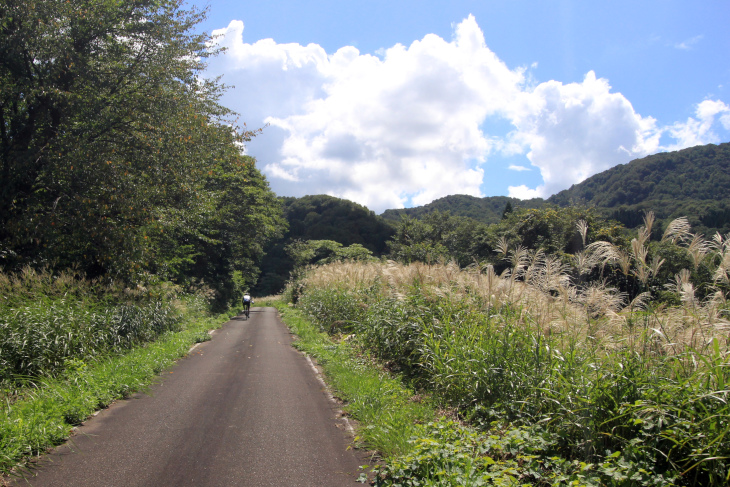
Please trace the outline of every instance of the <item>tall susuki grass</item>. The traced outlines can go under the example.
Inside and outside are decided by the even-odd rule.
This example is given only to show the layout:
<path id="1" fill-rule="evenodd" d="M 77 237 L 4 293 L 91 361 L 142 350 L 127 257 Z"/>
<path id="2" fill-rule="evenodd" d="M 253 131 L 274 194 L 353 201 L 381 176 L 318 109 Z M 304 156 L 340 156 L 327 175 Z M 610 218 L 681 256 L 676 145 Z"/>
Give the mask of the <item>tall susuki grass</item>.
<path id="1" fill-rule="evenodd" d="M 603 283 L 589 282 L 581 277 L 592 269 L 613 265 L 649 283 L 663 263 L 647 261 L 645 247 L 651 224 L 649 220 L 625 255 L 607 246 L 593 245 L 571 266 L 555 257 L 523 248 L 503 249 L 511 267 L 499 276 L 489 264 L 462 270 L 452 264 L 349 263 L 328 265 L 312 269 L 301 282 L 299 304 L 325 331 L 355 334 L 359 343 L 410 382 L 474 423 L 492 427 L 496 424 L 537 428 L 551 439 L 542 453 L 581 463 L 593 474 L 591 485 L 727 485 L 730 480 L 730 343 L 727 300 L 722 288 L 727 277 L 728 240 L 717 236 L 714 247 L 687 236 L 686 227 L 678 223 L 664 236 L 683 244 L 697 262 L 711 257 L 716 264 L 715 279 L 719 287 L 702 301 L 696 297 L 686 273 L 677 274 L 667 289 L 677 295 L 680 307 L 652 304 L 648 287 L 629 298 Z M 536 475 L 525 474 L 524 480 L 538 483 Z"/>
<path id="2" fill-rule="evenodd" d="M 16 309 L 10 308 L 0 308 L 0 378 L 9 380 L 16 376 L 32 376 L 53 375 L 63 370 L 68 362 L 74 360 L 87 360 L 112 352 L 118 352 L 152 340 L 164 332 L 176 329 L 179 319 L 170 304 L 158 302 L 119 305 L 111 307 L 93 306 L 75 301 L 60 299 L 37 301 Z"/>

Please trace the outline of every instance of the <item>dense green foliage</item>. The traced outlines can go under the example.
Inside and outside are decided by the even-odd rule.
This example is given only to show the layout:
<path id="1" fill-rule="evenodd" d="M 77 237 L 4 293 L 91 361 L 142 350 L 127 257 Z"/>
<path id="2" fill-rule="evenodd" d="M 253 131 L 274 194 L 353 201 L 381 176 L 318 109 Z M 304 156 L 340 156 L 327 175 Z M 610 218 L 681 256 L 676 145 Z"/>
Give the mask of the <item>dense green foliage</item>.
<path id="1" fill-rule="evenodd" d="M 447 212 L 434 211 L 425 215 L 418 220 L 404 214 L 396 226 L 396 232 L 392 239 L 388 242 L 389 258 L 407 263 L 417 261 L 430 263 L 446 259 L 454 259 L 461 265 L 469 265 L 476 259 L 482 259 L 488 254 L 490 249 L 485 247 L 484 239 L 478 237 L 487 234 L 489 226 L 478 223 L 467 217 L 455 217 Z"/>
<path id="2" fill-rule="evenodd" d="M 266 258 L 262 265 L 262 275 L 253 292 L 260 296 L 276 294 L 283 289 L 295 266 L 313 262 L 327 256 L 323 254 L 297 263 L 291 252 L 291 246 L 297 242 L 316 241 L 329 241 L 344 246 L 354 252 L 358 248 L 377 256 L 382 255 L 386 249 L 386 241 L 393 235 L 393 228 L 381 218 L 366 208 L 350 201 L 325 195 L 315 195 L 298 198 L 281 198 L 284 208 L 284 214 L 289 226 L 288 232 L 266 248 Z"/>
<path id="3" fill-rule="evenodd" d="M 134 283 L 148 272 L 183 283 L 203 279 L 216 289 L 221 306 L 235 294 L 234 274 L 242 285 L 255 281 L 264 244 L 280 232 L 283 221 L 270 189 L 250 158 L 241 155 L 240 144 L 256 133 L 237 130 L 228 110 L 217 103 L 222 86 L 199 76 L 209 54 L 207 36 L 191 33 L 204 14 L 182 10 L 176 0 L 123 0 L 106 2 L 41 0 L 34 2 L 11 0 L 0 5 L 0 181 L 0 266 L 15 271 L 26 265 L 63 269 L 74 265 L 90 276 L 107 276 Z"/>
<path id="4" fill-rule="evenodd" d="M 84 421 L 95 411 L 148 386 L 158 374 L 188 352 L 192 344 L 209 339 L 208 331 L 219 326 L 227 317 L 209 318 L 195 302 L 190 302 L 181 324 L 181 331 L 164 333 L 157 341 L 124 353 L 88 360 L 76 358 L 67 361 L 67 370 L 53 378 L 35 378 L 24 383 L 25 387 L 17 391 L 12 388 L 0 389 L 3 406 L 0 410 L 0 471 L 6 473 L 18 463 L 44 453 L 49 448 L 59 444 L 71 434 L 72 427 Z"/>
<path id="5" fill-rule="evenodd" d="M 353 244 L 346 247 L 339 243 L 329 240 L 315 240 L 299 241 L 294 242 L 287 247 L 287 251 L 294 261 L 296 268 L 302 268 L 309 265 L 318 264 L 324 264 L 332 262 L 353 260 L 355 261 L 372 259 L 372 252 L 359 244 Z"/>
<path id="6" fill-rule="evenodd" d="M 16 275 L 0 274 L 0 350 L 0 384 L 21 384 L 30 378 L 55 376 L 80 363 L 91 362 L 152 341 L 164 333 L 181 329 L 182 311 L 193 309 L 201 313 L 208 305 L 205 295 L 185 295 L 173 286 L 161 284 L 149 289 L 139 287 L 133 290 L 119 286 L 105 285 L 98 281 L 91 281 L 69 271 L 60 274 L 38 273 L 26 268 L 24 273 Z M 179 298 L 195 306 L 180 306 Z"/>
<path id="7" fill-rule="evenodd" d="M 488 261 L 498 266 L 504 255 L 502 246 L 506 244 L 512 247 L 520 246 L 531 249 L 541 249 L 547 253 L 573 254 L 581 250 L 589 243 L 598 240 L 626 243 L 622 233 L 623 227 L 616 222 L 606 221 L 593 209 L 576 207 L 562 208 L 547 206 L 541 209 L 518 208 L 505 214 L 497 224 L 488 225 L 479 223 L 467 217 L 453 216 L 448 212 L 433 211 L 417 219 L 405 215 L 397 225 L 394 237 L 388 244 L 391 258 L 403 262 L 437 262 L 444 259 L 456 261 L 462 267 L 478 262 Z M 576 226 L 581 220 L 587 224 L 587 231 L 584 242 Z"/>
<path id="8" fill-rule="evenodd" d="M 678 282 L 681 273 L 687 273 L 682 282 L 692 287 L 692 296 L 703 300 L 719 290 L 726 293 L 730 290 L 727 282 L 717 280 L 718 266 L 725 269 L 723 245 L 728 240 L 719 236 L 707 242 L 698 235 L 690 233 L 688 221 L 683 219 L 676 220 L 683 233 L 674 236 L 657 233 L 653 214 L 645 214 L 641 220 L 645 224 L 636 231 L 624 228 L 620 223 L 602 218 L 599 211 L 591 208 L 547 206 L 541 209 L 519 209 L 506 213 L 500 223 L 489 225 L 480 224 L 466 217 L 456 217 L 436 211 L 427 214 L 418 220 L 404 216 L 396 227 L 396 234 L 388 244 L 390 251 L 388 257 L 403 263 L 420 262 L 431 263 L 453 261 L 463 267 L 490 264 L 499 273 L 509 268 L 516 254 L 510 257 L 509 252 L 525 254 L 529 251 L 555 256 L 563 266 L 571 268 L 571 278 L 576 282 L 601 284 L 614 288 L 630 299 L 639 298 L 678 305 L 678 295 L 667 288 L 669 282 Z M 595 258 L 601 262 L 596 266 Z M 591 262 L 590 269 L 584 267 Z"/>
<path id="9" fill-rule="evenodd" d="M 401 209 L 391 209 L 383 212 L 382 217 L 388 220 L 397 221 L 404 215 L 420 219 L 433 212 L 448 212 L 455 216 L 468 217 L 481 223 L 490 224 L 499 222 L 503 215 L 505 209 L 508 205 L 512 208 L 541 208 L 545 203 L 544 199 L 537 198 L 529 200 L 521 200 L 509 197 L 499 196 L 480 198 L 467 195 L 450 195 L 436 200 L 424 206 Z"/>
<path id="10" fill-rule="evenodd" d="M 121 351 L 152 340 L 166 331 L 175 330 L 179 322 L 169 306 L 158 302 L 132 305 L 122 305 L 111 308 L 89 308 L 80 303 L 62 300 L 55 302 L 51 301 L 35 302 L 20 309 L 0 308 L 0 380 L 20 375 L 35 377 L 63 370 L 70 361 L 85 360 L 114 351 Z"/>
<path id="11" fill-rule="evenodd" d="M 630 226 L 639 226 L 644 210 L 653 210 L 659 219 L 671 219 L 683 216 L 688 217 L 692 226 L 704 232 L 709 229 L 723 233 L 730 232 L 730 221 L 727 217 L 730 206 L 730 143 L 716 145 L 711 144 L 673 152 L 657 154 L 609 169 L 549 198 L 549 202 L 563 206 L 568 204 L 582 202 L 605 210 L 608 214 Z"/>
<path id="12" fill-rule="evenodd" d="M 422 207 L 385 211 L 380 219 L 359 205 L 328 196 L 309 196 L 302 198 L 284 198 L 290 230 L 287 236 L 268 248 L 264 275 L 255 288 L 258 294 L 272 294 L 280 291 L 295 266 L 285 249 L 294 240 L 331 240 L 345 245 L 361 244 L 378 256 L 386 254 L 391 258 L 404 262 L 435 262 L 441 259 L 455 259 L 462 267 L 485 259 L 499 266 L 499 248 L 502 237 L 512 246 L 518 245 L 551 253 L 575 254 L 595 240 L 606 240 L 627 248 L 629 240 L 622 237 L 622 225 L 632 229 L 643 224 L 646 212 L 652 209 L 657 217 L 651 239 L 657 242 L 672 218 L 686 215 L 696 232 L 711 235 L 717 230 L 724 234 L 730 231 L 730 194 L 728 144 L 695 147 L 677 152 L 659 154 L 610 169 L 548 199 L 521 200 L 505 197 L 480 198 L 464 195 L 447 196 Z M 664 273 L 679 271 L 683 266 L 669 258 L 679 256 L 662 254 L 659 246 L 654 244 L 650 255 L 665 259 Z M 585 244 L 574 227 L 579 220 L 587 221 L 589 229 Z M 611 282 L 624 290 L 639 290 L 634 284 L 617 277 Z M 383 224 L 385 220 L 395 227 L 395 232 Z"/>
<path id="13" fill-rule="evenodd" d="M 379 256 L 385 249 L 385 242 L 392 234 L 392 228 L 371 211 L 361 205 L 345 200 L 325 195 L 316 195 L 299 198 L 283 198 L 286 218 L 289 222 L 289 238 L 305 240 L 332 240 L 347 246 L 354 244 L 360 244 Z"/>
<path id="14" fill-rule="evenodd" d="M 534 305 L 514 297 L 529 290 L 517 281 L 506 277 L 501 284 L 517 291 L 495 299 L 495 276 L 474 274 L 468 279 L 455 268 L 417 265 L 412 268 L 385 267 L 369 279 L 367 269 L 326 267 L 305 287 L 298 303 L 322 329 L 335 333 L 354 333 L 353 339 L 416 388 L 465 418 L 478 432 L 468 432 L 453 424 L 429 426 L 413 438 L 413 450 L 404 457 L 391 459 L 380 470 L 380 485 L 489 485 L 499 479 L 507 485 L 580 485 L 603 486 L 675 485 L 724 486 L 730 478 L 730 458 L 727 354 L 730 344 L 723 332 L 696 347 L 669 353 L 662 347 L 680 347 L 661 309 L 627 313 L 622 331 L 600 331 L 611 322 L 601 315 L 591 319 L 591 305 L 585 304 L 588 315 L 570 317 L 564 326 L 557 326 L 556 317 L 573 313 L 546 290 Z M 678 333 L 689 325 L 686 314 Z M 653 331 L 654 323 L 661 323 L 662 331 Z M 348 273 L 349 280 L 337 279 Z"/>

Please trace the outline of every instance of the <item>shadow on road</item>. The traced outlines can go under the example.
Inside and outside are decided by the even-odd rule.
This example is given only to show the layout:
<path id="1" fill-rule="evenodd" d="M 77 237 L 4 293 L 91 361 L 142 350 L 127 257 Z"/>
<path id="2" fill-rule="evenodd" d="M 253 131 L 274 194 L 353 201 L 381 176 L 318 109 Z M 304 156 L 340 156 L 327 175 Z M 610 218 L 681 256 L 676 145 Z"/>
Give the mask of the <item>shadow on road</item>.
<path id="1" fill-rule="evenodd" d="M 242 314 L 241 315 L 231 316 L 228 318 L 232 321 L 246 321 L 248 318 Z M 250 312 L 251 315 L 261 313 L 264 311 L 262 310 L 253 310 L 253 308 Z"/>

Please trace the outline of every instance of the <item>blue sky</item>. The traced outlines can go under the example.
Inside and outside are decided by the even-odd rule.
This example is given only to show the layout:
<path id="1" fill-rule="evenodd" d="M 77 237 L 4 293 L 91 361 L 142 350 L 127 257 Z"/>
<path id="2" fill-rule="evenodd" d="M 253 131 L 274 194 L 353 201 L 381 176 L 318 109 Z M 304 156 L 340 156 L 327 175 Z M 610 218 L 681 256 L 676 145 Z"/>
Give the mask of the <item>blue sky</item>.
<path id="1" fill-rule="evenodd" d="M 251 2 L 212 0 L 191 3 L 209 9 L 209 18 L 198 28 L 219 35 L 217 43 L 229 50 L 211 61 L 208 73 L 232 85 L 222 102 L 237 111 L 249 127 L 269 126 L 247 146 L 277 194 L 295 196 L 325 193 L 359 202 L 378 212 L 395 207 L 419 205 L 449 194 L 536 196 L 546 197 L 603 170 L 656 152 L 730 140 L 730 35 L 727 28 L 730 1 L 681 2 L 668 0 L 595 2 L 567 1 L 265 1 Z"/>

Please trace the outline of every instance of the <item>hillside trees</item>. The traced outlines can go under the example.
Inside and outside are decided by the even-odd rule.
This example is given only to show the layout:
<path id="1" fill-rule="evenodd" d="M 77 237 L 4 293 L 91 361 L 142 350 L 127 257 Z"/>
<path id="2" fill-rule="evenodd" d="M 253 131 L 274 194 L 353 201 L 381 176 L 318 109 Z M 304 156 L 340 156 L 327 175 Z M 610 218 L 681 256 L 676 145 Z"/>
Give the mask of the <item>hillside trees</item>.
<path id="1" fill-rule="evenodd" d="M 373 260 L 371 251 L 359 244 L 353 244 L 349 246 L 344 246 L 338 242 L 327 240 L 309 240 L 307 241 L 297 240 L 287 245 L 286 250 L 293 260 L 296 268 L 303 268 L 306 266 L 317 264 L 325 264 L 333 262 L 354 261 L 364 261 Z"/>
<path id="2" fill-rule="evenodd" d="M 545 200 L 538 198 L 527 200 L 520 200 L 516 198 L 501 196 L 493 196 L 480 198 L 473 196 L 456 194 L 437 199 L 423 206 L 410 208 L 390 209 L 383 212 L 382 217 L 389 221 L 397 222 L 403 214 L 419 219 L 427 214 L 435 211 L 448 212 L 453 216 L 468 217 L 481 223 L 490 224 L 499 222 L 508 204 L 515 208 L 542 208 L 545 204 Z"/>
<path id="3" fill-rule="evenodd" d="M 657 215 L 657 225 L 685 215 L 695 230 L 710 236 L 717 232 L 724 234 L 730 231 L 730 220 L 728 194 L 730 186 L 730 143 L 699 146 L 672 152 L 656 154 L 611 168 L 550 197 L 547 202 L 563 206 L 578 202 L 589 204 L 598 208 L 605 214 L 629 227 L 641 226 L 645 211 L 652 211 Z"/>
<path id="4" fill-rule="evenodd" d="M 463 268 L 477 263 L 479 269 L 491 268 L 498 275 L 508 269 L 516 279 L 524 279 L 523 273 L 544 260 L 552 262 L 569 275 L 572 283 L 587 294 L 601 295 L 608 288 L 619 298 L 634 302 L 659 301 L 672 305 L 691 303 L 697 304 L 709 299 L 726 299 L 728 288 L 727 270 L 730 266 L 728 236 L 716 233 L 711 240 L 699 233 L 693 233 L 688 218 L 673 219 L 661 232 L 657 232 L 655 215 L 651 212 L 644 213 L 641 227 L 635 230 L 627 230 L 618 222 L 602 218 L 595 209 L 580 207 L 548 207 L 541 209 L 519 208 L 510 213 L 499 223 L 487 226 L 465 217 L 456 217 L 436 211 L 429 213 L 419 220 L 403 215 L 392 240 L 388 242 L 390 258 L 407 264 L 418 262 L 429 264 L 452 261 Z"/>
<path id="5" fill-rule="evenodd" d="M 602 218 L 594 209 L 576 206 L 562 208 L 547 206 L 541 209 L 519 209 L 507 214 L 501 222 L 491 227 L 486 238 L 494 249 L 499 239 L 504 238 L 513 246 L 519 245 L 531 249 L 540 249 L 549 254 L 562 253 L 573 254 L 581 250 L 584 245 L 583 239 L 576 227 L 577 223 L 581 221 L 585 222 L 587 230 L 585 237 L 586 242 L 601 240 L 625 244 L 625 240 L 623 236 L 623 226 L 616 222 Z"/>
<path id="6" fill-rule="evenodd" d="M 223 86 L 198 77 L 209 54 L 206 36 L 190 33 L 205 13 L 182 10 L 177 0 L 47 1 L 30 2 L 10 0 L 0 5 L 0 212 L 0 265 L 12 270 L 24 265 L 63 267 L 78 265 L 89 275 L 109 275 L 131 281 L 145 271 L 160 271 L 171 278 L 188 272 L 209 279 L 221 277 L 210 269 L 222 266 L 229 277 L 235 271 L 252 274 L 263 243 L 278 232 L 282 222 L 265 180 L 239 148 L 254 132 L 237 130 L 228 110 L 217 103 Z M 243 226 L 247 229 L 240 235 L 232 235 Z"/>
<path id="7" fill-rule="evenodd" d="M 386 241 L 390 238 L 394 231 L 391 225 L 365 207 L 350 201 L 326 195 L 309 195 L 300 198 L 286 197 L 280 199 L 288 225 L 288 230 L 284 236 L 268 245 L 265 250 L 267 256 L 262 264 L 262 277 L 256 285 L 254 291 L 257 295 L 277 294 L 283 289 L 292 272 L 298 264 L 295 255 L 290 252 L 294 243 L 304 244 L 308 241 L 314 241 L 313 246 L 319 242 L 331 242 L 331 244 L 344 246 L 343 252 L 355 252 L 350 258 L 359 258 L 363 252 L 378 257 L 386 252 Z"/>
<path id="8" fill-rule="evenodd" d="M 585 221 L 587 226 L 586 241 L 605 240 L 624 245 L 623 228 L 619 223 L 601 219 L 593 209 L 574 207 L 565 208 L 548 207 L 541 209 L 518 208 L 506 214 L 498 224 L 486 225 L 467 217 L 452 216 L 449 212 L 432 211 L 418 220 L 404 215 L 397 227 L 395 236 L 388 243 L 391 258 L 406 263 L 417 261 L 431 263 L 444 259 L 453 259 L 462 267 L 478 261 L 486 260 L 497 263 L 501 260 L 499 247 L 503 241 L 511 248 L 519 246 L 530 249 L 542 249 L 545 253 L 572 254 L 581 250 L 583 246 L 582 238 L 575 226 L 580 221 Z"/>
<path id="9" fill-rule="evenodd" d="M 377 254 L 382 253 L 385 249 L 385 242 L 393 233 L 392 227 L 365 207 L 350 201 L 326 195 L 311 195 L 300 198 L 284 198 L 285 211 L 290 224 L 289 234 L 293 239 L 314 240 L 332 240 L 345 245 L 360 244 Z"/>
<path id="10" fill-rule="evenodd" d="M 462 266 L 470 265 L 475 259 L 485 258 L 490 250 L 484 247 L 484 241 L 478 237 L 487 231 L 488 226 L 477 222 L 467 217 L 456 217 L 447 212 L 435 210 L 418 219 L 413 218 L 407 215 L 402 215 L 394 236 L 388 243 L 389 255 L 392 259 L 405 263 L 418 262 L 434 263 L 443 260 L 455 260 Z"/>

